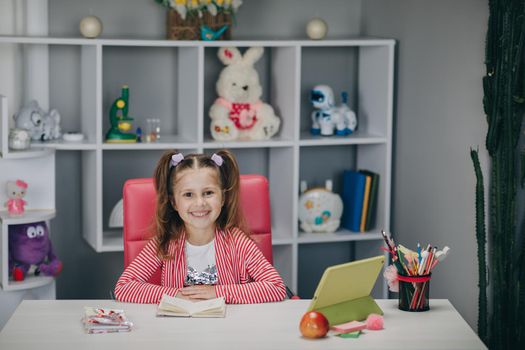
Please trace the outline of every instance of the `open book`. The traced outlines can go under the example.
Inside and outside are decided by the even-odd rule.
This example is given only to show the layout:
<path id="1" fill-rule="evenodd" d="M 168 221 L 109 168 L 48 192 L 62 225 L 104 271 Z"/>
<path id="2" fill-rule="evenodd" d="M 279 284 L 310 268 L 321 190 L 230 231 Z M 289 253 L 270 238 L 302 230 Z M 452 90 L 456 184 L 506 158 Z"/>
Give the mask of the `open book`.
<path id="1" fill-rule="evenodd" d="M 161 299 L 157 312 L 157 316 L 166 316 L 189 317 L 225 317 L 226 307 L 224 297 L 194 302 L 164 294 Z"/>

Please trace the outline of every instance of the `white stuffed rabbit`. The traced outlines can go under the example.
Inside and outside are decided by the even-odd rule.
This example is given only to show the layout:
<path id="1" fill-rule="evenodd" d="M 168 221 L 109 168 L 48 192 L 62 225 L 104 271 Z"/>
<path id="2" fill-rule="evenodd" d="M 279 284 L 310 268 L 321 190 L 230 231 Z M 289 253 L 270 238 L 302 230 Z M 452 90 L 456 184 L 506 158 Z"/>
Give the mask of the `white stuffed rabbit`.
<path id="1" fill-rule="evenodd" d="M 264 51 L 262 47 L 250 47 L 243 56 L 236 47 L 225 47 L 218 50 L 218 57 L 226 66 L 221 72 L 215 87 L 219 96 L 209 110 L 209 115 L 212 120 L 210 127 L 212 137 L 216 140 L 221 141 L 244 140 L 268 140 L 279 131 L 280 120 L 275 114 L 273 109 L 269 104 L 263 103 L 260 99 L 262 92 L 258 74 L 254 67 L 254 63 L 260 59 Z"/>

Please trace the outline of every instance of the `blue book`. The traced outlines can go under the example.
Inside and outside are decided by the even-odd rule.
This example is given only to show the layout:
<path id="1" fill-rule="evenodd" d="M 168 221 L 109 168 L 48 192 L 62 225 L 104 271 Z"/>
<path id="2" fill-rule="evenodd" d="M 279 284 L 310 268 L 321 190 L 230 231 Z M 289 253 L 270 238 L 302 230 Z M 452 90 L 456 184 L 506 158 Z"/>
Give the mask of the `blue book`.
<path id="1" fill-rule="evenodd" d="M 342 195 L 343 203 L 343 207 L 342 226 L 347 229 L 352 231 L 359 232 L 360 228 L 362 213 L 366 179 L 366 175 L 360 172 L 348 170 L 345 170 L 343 176 L 343 191 Z"/>

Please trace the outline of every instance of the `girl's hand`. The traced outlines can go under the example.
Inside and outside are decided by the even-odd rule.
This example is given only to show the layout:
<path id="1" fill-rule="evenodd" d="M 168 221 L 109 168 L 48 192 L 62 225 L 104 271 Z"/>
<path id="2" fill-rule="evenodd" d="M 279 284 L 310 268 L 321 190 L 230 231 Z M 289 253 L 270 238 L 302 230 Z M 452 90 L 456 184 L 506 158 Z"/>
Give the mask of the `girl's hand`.
<path id="1" fill-rule="evenodd" d="M 215 290 L 214 285 L 193 285 L 195 286 L 190 286 L 180 289 L 177 295 L 181 294 L 180 297 L 187 298 L 191 300 L 196 300 L 213 299 L 217 297 Z"/>
<path id="2" fill-rule="evenodd" d="M 189 297 L 182 294 L 181 290 L 179 290 L 175 296 L 175 297 L 190 301 L 195 301 L 193 300 Z"/>

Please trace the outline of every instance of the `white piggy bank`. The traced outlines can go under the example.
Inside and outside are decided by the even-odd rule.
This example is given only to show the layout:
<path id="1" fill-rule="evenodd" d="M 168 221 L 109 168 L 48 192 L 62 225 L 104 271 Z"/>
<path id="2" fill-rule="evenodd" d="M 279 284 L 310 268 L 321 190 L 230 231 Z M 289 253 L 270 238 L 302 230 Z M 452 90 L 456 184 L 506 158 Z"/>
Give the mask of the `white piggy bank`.
<path id="1" fill-rule="evenodd" d="M 343 203 L 339 195 L 332 192 L 332 180 L 327 180 L 324 188 L 315 188 L 306 190 L 306 181 L 301 181 L 301 190 L 302 194 L 299 200 L 299 216 L 301 228 L 306 232 L 332 232 L 336 231 L 340 224 L 340 220 L 343 210 Z"/>

